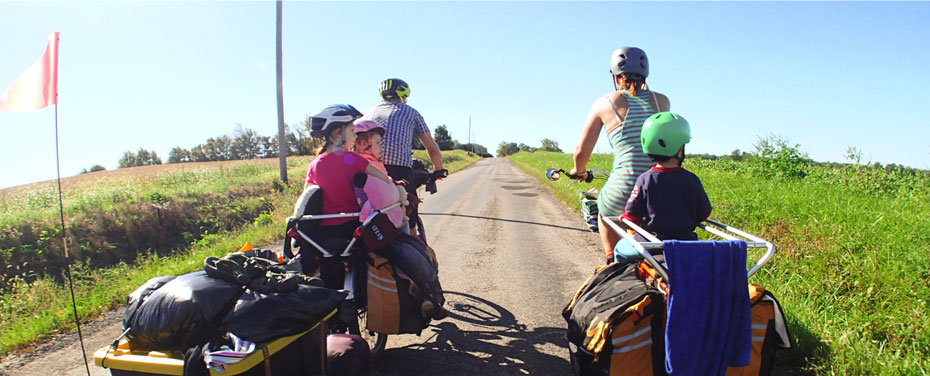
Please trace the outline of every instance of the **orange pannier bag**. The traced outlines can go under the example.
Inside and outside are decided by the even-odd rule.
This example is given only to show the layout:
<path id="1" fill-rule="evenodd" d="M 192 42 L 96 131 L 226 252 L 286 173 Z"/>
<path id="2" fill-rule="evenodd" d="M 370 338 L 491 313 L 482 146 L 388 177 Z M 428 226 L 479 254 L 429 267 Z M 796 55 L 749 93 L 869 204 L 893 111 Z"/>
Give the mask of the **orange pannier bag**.
<path id="1" fill-rule="evenodd" d="M 415 285 L 408 277 L 395 269 L 388 259 L 379 255 L 375 252 L 370 252 L 367 275 L 367 329 L 376 332 L 384 334 L 418 334 L 428 326 L 429 320 L 422 313 L 420 304 L 421 300 L 414 295 Z"/>
<path id="2" fill-rule="evenodd" d="M 571 361 L 575 375 L 596 375 L 615 376 L 624 375 L 643 376 L 666 375 L 664 339 L 665 329 L 667 285 L 647 262 L 629 264 L 615 263 L 598 267 L 593 275 L 579 289 L 563 311 L 563 315 L 568 323 L 568 336 Z M 776 348 L 791 348 L 791 342 L 780 306 L 772 294 L 759 285 L 749 283 L 752 324 L 752 345 L 750 363 L 745 367 L 729 367 L 726 376 L 770 375 Z"/>

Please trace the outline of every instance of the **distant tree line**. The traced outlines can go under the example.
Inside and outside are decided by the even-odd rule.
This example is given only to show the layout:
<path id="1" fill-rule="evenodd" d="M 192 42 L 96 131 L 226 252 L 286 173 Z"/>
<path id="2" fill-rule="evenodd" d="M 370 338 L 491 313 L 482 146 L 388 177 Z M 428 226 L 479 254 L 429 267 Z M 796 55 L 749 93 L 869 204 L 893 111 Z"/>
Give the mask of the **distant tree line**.
<path id="1" fill-rule="evenodd" d="M 155 151 L 151 151 L 141 148 L 135 153 L 130 152 L 132 151 L 126 151 L 118 161 L 118 168 L 152 165 L 158 165 L 162 164 L 162 160 L 160 159 Z"/>
<path id="2" fill-rule="evenodd" d="M 547 138 L 543 138 L 540 143 L 542 145 L 538 148 L 529 146 L 523 143 L 503 142 L 500 143 L 497 151 L 497 156 L 503 157 L 517 153 L 522 151 L 531 153 L 537 151 L 562 152 L 562 151 L 557 142 Z"/>
<path id="3" fill-rule="evenodd" d="M 263 136 L 251 129 L 238 124 L 231 135 L 223 135 L 209 138 L 203 143 L 188 149 L 178 146 L 171 149 L 169 153 L 167 163 L 203 162 L 236 160 L 262 158 L 272 158 L 278 156 L 278 143 L 277 136 Z M 285 130 L 286 156 L 313 154 L 316 148 L 320 146 L 321 142 L 309 136 L 309 123 L 306 121 L 294 130 L 287 124 Z M 154 151 L 140 149 L 135 153 L 129 151 L 125 152 L 118 162 L 118 168 L 162 164 L 161 160 Z"/>
<path id="4" fill-rule="evenodd" d="M 491 157 L 486 147 L 473 143 L 462 143 L 452 138 L 446 125 L 442 124 L 435 127 L 434 130 L 433 137 L 439 147 L 440 150 L 464 150 L 478 155 L 484 157 Z M 425 148 L 420 142 L 418 138 L 414 135 L 413 142 L 413 149 L 420 150 L 424 150 Z"/>
<path id="5" fill-rule="evenodd" d="M 166 163 L 175 163 L 221 161 L 261 158 L 273 158 L 278 156 L 278 143 L 277 136 L 262 136 L 253 130 L 237 124 L 232 135 L 224 135 L 209 138 L 203 143 L 188 149 L 178 146 L 171 149 Z M 313 155 L 322 144 L 321 140 L 310 136 L 309 118 L 297 126 L 286 125 L 285 134 L 286 156 Z M 463 144 L 451 138 L 446 125 L 438 125 L 434 131 L 434 137 L 441 150 L 462 149 L 486 157 L 491 156 L 485 147 L 477 144 Z M 128 167 L 162 164 L 161 160 L 154 151 L 140 149 L 136 152 L 126 151 L 119 161 L 119 168 Z M 414 149 L 424 149 L 418 139 L 414 137 Z"/>
<path id="6" fill-rule="evenodd" d="M 278 141 L 276 136 L 262 136 L 253 130 L 237 124 L 232 136 L 224 135 L 207 139 L 205 143 L 197 145 L 190 149 L 175 147 L 169 152 L 168 163 L 223 161 L 262 158 L 272 158 L 278 156 Z M 285 131 L 286 155 L 310 155 L 320 143 L 309 136 L 309 128 L 306 123 L 294 131 L 288 125 Z"/>
<path id="7" fill-rule="evenodd" d="M 106 170 L 106 168 L 98 164 L 96 164 L 89 168 L 91 169 L 84 168 L 80 173 L 81 174 L 92 172 L 102 171 Z"/>

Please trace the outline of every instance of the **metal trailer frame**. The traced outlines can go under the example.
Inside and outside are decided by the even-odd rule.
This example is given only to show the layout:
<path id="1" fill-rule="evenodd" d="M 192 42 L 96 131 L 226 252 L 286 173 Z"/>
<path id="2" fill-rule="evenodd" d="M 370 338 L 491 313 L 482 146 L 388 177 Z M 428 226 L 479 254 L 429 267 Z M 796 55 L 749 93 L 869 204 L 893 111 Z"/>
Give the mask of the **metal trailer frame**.
<path id="1" fill-rule="evenodd" d="M 627 219 L 616 216 L 601 216 L 603 220 L 611 230 L 618 234 L 624 239 L 630 242 L 638 252 L 657 272 L 665 281 L 669 281 L 668 270 L 654 258 L 648 250 L 664 249 L 662 241 L 635 223 Z M 747 248 L 765 248 L 766 251 L 747 272 L 747 277 L 750 277 L 772 258 L 776 251 L 774 244 L 757 236 L 715 220 L 708 218 L 697 226 L 711 234 L 726 240 L 743 240 L 747 242 Z M 633 235 L 626 231 L 623 226 L 631 229 L 648 240 L 648 242 L 638 242 Z"/>

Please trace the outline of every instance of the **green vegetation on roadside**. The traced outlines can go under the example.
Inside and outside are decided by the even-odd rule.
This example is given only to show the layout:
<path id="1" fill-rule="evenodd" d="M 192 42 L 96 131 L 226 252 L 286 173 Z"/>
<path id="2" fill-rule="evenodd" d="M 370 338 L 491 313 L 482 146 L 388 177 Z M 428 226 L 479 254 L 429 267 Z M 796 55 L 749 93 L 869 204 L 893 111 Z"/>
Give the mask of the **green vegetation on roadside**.
<path id="1" fill-rule="evenodd" d="M 443 167 L 445 168 L 451 173 L 458 171 L 480 160 L 482 157 L 473 153 L 458 149 L 455 150 L 443 151 Z M 413 154 L 413 158 L 421 159 L 427 165 L 427 169 L 432 170 L 432 164 L 429 159 L 428 154 L 425 150 L 414 150 Z"/>
<path id="2" fill-rule="evenodd" d="M 274 200 L 287 187 L 280 181 L 277 160 L 255 160 L 201 164 L 143 167 L 101 172 L 93 178 L 83 175 L 63 181 L 63 201 L 69 252 L 72 260 L 92 268 L 107 267 L 120 263 L 133 263 L 136 257 L 153 252 L 164 256 L 177 249 L 185 248 L 205 236 L 232 231 L 275 208 Z M 63 266 L 67 264 L 61 239 L 56 186 L 52 181 L 30 187 L 0 191 L 0 293 L 18 281 L 30 282 L 42 277 L 60 278 Z M 310 157 L 298 157 L 289 159 L 290 180 L 299 182 Z"/>
<path id="3" fill-rule="evenodd" d="M 204 257 L 224 255 L 239 248 L 246 242 L 259 246 L 282 240 L 285 218 L 292 214 L 293 205 L 302 188 L 307 166 L 312 157 L 288 158 L 288 187 L 280 182 L 277 161 L 262 160 L 238 161 L 232 165 L 220 163 L 187 169 L 184 164 L 169 165 L 175 169 L 161 169 L 155 174 L 126 174 L 92 181 L 72 182 L 73 188 L 65 188 L 66 223 L 71 224 L 75 218 L 90 212 L 106 212 L 117 217 L 128 211 L 139 227 L 152 226 L 148 221 L 159 221 L 159 216 L 141 218 L 132 210 L 127 210 L 142 201 L 146 205 L 179 201 L 178 197 L 197 197 L 214 196 L 231 198 L 225 204 L 200 206 L 190 204 L 190 215 L 227 216 L 242 211 L 243 202 L 261 201 L 264 209 L 239 217 L 240 221 L 202 234 L 179 245 L 167 248 L 146 248 L 135 253 L 131 259 L 118 261 L 105 267 L 86 262 L 75 262 L 72 268 L 75 296 L 79 316 L 86 322 L 105 311 L 124 305 L 126 295 L 152 277 L 164 275 L 178 275 L 201 268 Z M 0 295 L 0 357 L 15 348 L 29 344 L 54 333 L 74 330 L 70 292 L 62 282 L 64 273 L 8 278 Z M 20 189 L 12 193 L 0 191 L 0 237 L 17 238 L 17 234 L 7 230 L 12 223 L 26 219 L 41 218 L 38 222 L 54 224 L 57 215 L 57 192 L 53 202 L 38 206 L 32 212 L 27 201 L 48 196 L 43 184 L 31 189 Z M 461 150 L 443 151 L 445 167 L 454 172 L 478 161 L 479 157 Z M 52 225 L 44 236 L 45 244 L 61 243 L 58 233 Z M 259 188 L 237 195 L 232 193 L 247 185 L 253 185 Z M 69 235 L 73 236 L 74 226 L 69 224 Z M 45 256 L 58 251 L 42 251 Z"/>
<path id="4" fill-rule="evenodd" d="M 852 165 L 827 167 L 776 159 L 723 160 L 711 161 L 691 158 L 685 161 L 685 167 L 700 177 L 714 207 L 713 218 L 758 235 L 776 244 L 778 251 L 772 261 L 750 280 L 772 291 L 782 304 L 795 345 L 794 349 L 779 352 L 777 365 L 790 367 L 804 374 L 897 375 L 927 375 L 930 370 L 930 229 L 930 177 Z M 522 170 L 538 179 L 566 204 L 580 210 L 578 193 L 593 186 L 583 183 L 568 186 L 569 178 L 550 183 L 543 175 L 547 168 L 572 168 L 572 154 L 539 152 L 521 152 L 508 157 Z M 587 168 L 610 170 L 613 156 L 606 154 L 594 154 Z"/>

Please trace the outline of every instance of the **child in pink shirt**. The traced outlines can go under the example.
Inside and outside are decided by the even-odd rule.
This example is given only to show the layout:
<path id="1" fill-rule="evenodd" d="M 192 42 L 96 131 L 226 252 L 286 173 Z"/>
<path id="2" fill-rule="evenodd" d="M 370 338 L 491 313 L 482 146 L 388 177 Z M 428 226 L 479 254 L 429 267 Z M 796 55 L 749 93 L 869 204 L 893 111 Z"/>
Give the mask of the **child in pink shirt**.
<path id="1" fill-rule="evenodd" d="M 355 144 L 354 120 L 362 115 L 354 107 L 347 105 L 331 105 L 310 118 L 312 137 L 324 138 L 324 144 L 317 156 L 310 164 L 306 177 L 305 189 L 313 183 L 323 190 L 323 214 L 331 214 L 361 211 L 354 192 L 353 178 L 356 173 L 365 173 L 390 183 L 387 174 L 378 169 L 362 156 L 347 150 L 346 146 Z M 321 226 L 340 226 L 321 233 L 350 235 L 358 225 L 357 219 L 348 218 L 321 220 Z"/>

